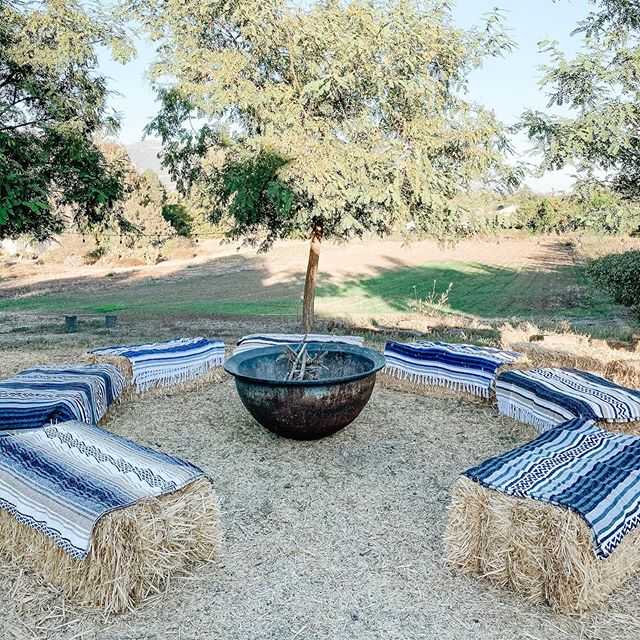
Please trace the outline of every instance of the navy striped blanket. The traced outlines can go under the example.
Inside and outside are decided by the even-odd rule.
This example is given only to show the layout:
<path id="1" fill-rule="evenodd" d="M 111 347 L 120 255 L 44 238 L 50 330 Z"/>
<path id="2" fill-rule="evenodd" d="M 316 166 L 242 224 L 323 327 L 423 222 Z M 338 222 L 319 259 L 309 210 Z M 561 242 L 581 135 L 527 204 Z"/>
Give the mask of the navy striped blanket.
<path id="1" fill-rule="evenodd" d="M 533 426 L 541 432 L 552 428 L 565 421 L 575 417 L 611 422 L 631 422 L 640 420 L 640 391 L 623 387 L 593 374 L 573 369 L 540 368 L 528 371 L 513 370 L 501 373 L 496 380 L 496 395 L 500 412 Z"/>
<path id="2" fill-rule="evenodd" d="M 58 365 L 27 369 L 6 380 L 0 381 L 0 429 L 4 430 L 37 428 L 49 423 L 76 420 L 94 424 L 99 422 L 113 402 L 117 400 L 124 390 L 126 382 L 121 372 L 115 367 L 109 364 L 92 364 L 90 365 Z"/>
<path id="3" fill-rule="evenodd" d="M 100 518 L 114 510 L 124 508 L 137 502 L 180 489 L 204 474 L 199 468 L 189 463 L 145 447 L 94 426 L 79 422 L 67 422 L 33 430 L 16 432 L 0 438 L 0 506 L 22 523 L 43 533 L 74 558 L 83 559 L 89 552 L 94 528 Z"/>
<path id="4" fill-rule="evenodd" d="M 640 437 L 616 434 L 604 430 L 591 421 L 575 418 L 511 451 L 490 459 L 464 472 L 465 476 L 487 487 L 515 497 L 535 499 L 572 510 L 581 516 L 591 528 L 595 553 L 598 558 L 605 559 L 613 552 L 627 534 L 640 524 Z"/>
<path id="5" fill-rule="evenodd" d="M 466 392 L 477 396 L 488 397 L 498 369 L 502 365 L 516 361 L 522 356 L 518 353 L 487 347 L 464 344 L 455 344 L 427 341 L 418 341 L 407 344 L 388 340 L 384 352 L 387 362 L 384 372 L 400 379 L 407 379 L 416 383 L 446 387 L 453 390 Z"/>
<path id="6" fill-rule="evenodd" d="M 263 347 L 300 343 L 306 338 L 306 342 L 319 342 L 342 343 L 363 346 L 363 338 L 356 336 L 343 336 L 323 334 L 252 334 L 243 337 L 238 341 L 234 351 L 234 355 L 248 350 Z"/>
<path id="7" fill-rule="evenodd" d="M 96 349 L 90 352 L 94 355 L 125 358 L 130 362 L 133 376 L 132 381 L 138 393 L 156 387 L 168 387 L 194 379 L 206 373 L 215 367 L 223 364 L 225 355 L 225 344 L 219 340 L 212 340 L 201 337 L 181 338 L 172 340 L 146 344 L 117 346 Z"/>

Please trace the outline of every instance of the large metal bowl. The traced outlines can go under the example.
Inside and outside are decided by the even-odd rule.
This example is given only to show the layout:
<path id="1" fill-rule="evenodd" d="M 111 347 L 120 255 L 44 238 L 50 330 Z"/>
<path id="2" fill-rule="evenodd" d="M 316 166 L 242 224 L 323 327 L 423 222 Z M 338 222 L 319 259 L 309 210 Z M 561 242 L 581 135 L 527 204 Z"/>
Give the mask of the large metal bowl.
<path id="1" fill-rule="evenodd" d="M 225 370 L 234 376 L 237 389 L 242 402 L 251 415 L 264 427 L 281 436 L 301 440 L 311 440 L 331 435 L 349 424 L 357 417 L 369 400 L 375 384 L 376 373 L 385 365 L 384 355 L 370 349 L 346 344 L 310 342 L 307 347 L 309 354 L 326 351 L 325 362 L 329 370 L 321 370 L 317 380 L 285 380 L 289 366 L 287 362 L 277 359 L 283 352 L 283 345 L 254 349 L 234 355 L 225 362 Z M 298 345 L 291 345 L 295 350 Z"/>

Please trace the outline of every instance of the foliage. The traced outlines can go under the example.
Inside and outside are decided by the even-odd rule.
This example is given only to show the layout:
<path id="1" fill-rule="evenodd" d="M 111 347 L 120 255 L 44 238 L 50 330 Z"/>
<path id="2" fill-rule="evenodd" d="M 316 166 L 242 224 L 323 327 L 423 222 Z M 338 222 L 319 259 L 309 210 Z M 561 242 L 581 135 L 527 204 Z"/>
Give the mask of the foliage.
<path id="1" fill-rule="evenodd" d="M 21 234 L 44 238 L 63 229 L 68 217 L 91 224 L 107 217 L 123 194 L 122 166 L 108 164 L 91 138 L 102 129 L 113 129 L 118 122 L 107 113 L 107 92 L 105 81 L 97 71 L 97 47 L 109 47 L 116 58 L 124 61 L 132 51 L 121 27 L 96 4 L 71 0 L 0 0 L 0 177 L 0 237 L 15 237 Z"/>
<path id="2" fill-rule="evenodd" d="M 525 188 L 506 198 L 501 199 L 481 193 L 464 201 L 464 206 L 468 211 L 469 225 L 477 233 L 501 233 L 506 229 L 521 229 L 533 235 L 556 233 L 560 235 L 575 232 L 593 235 L 633 235 L 640 232 L 640 205 L 628 200 L 615 191 L 588 183 L 582 182 L 577 184 L 572 193 L 562 194 L 539 194 Z M 508 218 L 502 211 L 510 211 Z"/>
<path id="3" fill-rule="evenodd" d="M 481 64 L 484 55 L 499 55 L 511 46 L 496 15 L 489 16 L 484 27 L 466 31 L 453 27 L 446 2 L 323 0 L 293 6 L 284 0 L 222 2 L 139 0 L 126 3 L 129 15 L 141 21 L 159 46 L 153 73 L 163 107 L 150 128 L 164 140 L 165 162 L 182 192 L 196 191 L 213 218 L 227 226 L 230 237 L 244 237 L 266 249 L 275 238 L 307 236 L 321 225 L 324 237 L 348 238 L 369 231 L 385 235 L 401 221 L 413 220 L 419 228 L 441 236 L 452 236 L 459 228 L 461 211 L 452 204 L 452 197 L 473 181 L 512 186 L 517 172 L 502 163 L 508 145 L 494 114 L 461 98 L 469 71 Z"/>
<path id="4" fill-rule="evenodd" d="M 636 308 L 640 305 L 640 250 L 633 250 L 621 253 L 602 256 L 591 261 L 588 266 L 588 273 L 596 282 L 600 286 L 608 292 L 616 303 Z"/>
<path id="5" fill-rule="evenodd" d="M 636 3 L 628 0 L 591 0 L 598 8 L 579 23 L 575 32 L 583 37 L 583 47 L 574 58 L 568 60 L 560 50 L 557 42 L 543 42 L 541 48 L 551 56 L 550 63 L 544 67 L 543 85 L 550 89 L 549 106 L 569 108 L 574 115 L 566 117 L 535 111 L 527 111 L 523 116 L 522 125 L 545 158 L 539 170 L 558 169 L 573 163 L 581 175 L 591 182 L 608 181 L 618 191 L 628 197 L 636 199 L 640 194 L 640 12 Z"/>
<path id="6" fill-rule="evenodd" d="M 176 230 L 165 217 L 164 212 L 167 202 L 167 193 L 157 175 L 151 169 L 140 173 L 135 169 L 124 147 L 112 141 L 99 141 L 99 149 L 109 163 L 121 166 L 123 185 L 123 199 L 118 205 L 118 219 L 106 221 L 97 227 L 92 227 L 92 232 L 98 244 L 107 247 L 107 253 L 117 250 L 120 255 L 129 253 L 131 257 L 137 257 L 141 254 L 145 261 L 152 262 L 157 259 L 164 243 L 176 236 Z"/>

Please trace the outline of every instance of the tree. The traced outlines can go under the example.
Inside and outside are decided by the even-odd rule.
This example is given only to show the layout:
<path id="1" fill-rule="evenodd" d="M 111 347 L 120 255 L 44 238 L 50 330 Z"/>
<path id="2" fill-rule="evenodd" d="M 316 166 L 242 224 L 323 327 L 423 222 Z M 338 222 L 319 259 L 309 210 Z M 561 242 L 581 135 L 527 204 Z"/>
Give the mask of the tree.
<path id="1" fill-rule="evenodd" d="M 157 174 L 149 169 L 141 173 L 137 171 L 132 163 L 125 147 L 115 142 L 107 140 L 98 140 L 98 149 L 110 166 L 119 166 L 122 173 L 123 196 L 118 206 L 118 218 L 103 220 L 93 230 L 98 244 L 106 247 L 116 239 L 130 249 L 136 248 L 144 251 L 146 260 L 153 261 L 157 259 L 160 249 L 165 242 L 175 237 L 177 233 L 170 221 L 166 219 L 165 210 L 167 203 L 167 193 Z"/>
<path id="2" fill-rule="evenodd" d="M 591 0 L 598 7 L 581 21 L 573 33 L 583 37 L 583 48 L 574 58 L 568 60 L 555 42 L 542 42 L 541 49 L 551 55 L 551 62 L 542 68 L 545 73 L 542 83 L 550 90 L 549 107 L 559 106 L 570 110 L 572 115 L 563 117 L 542 112 L 529 110 L 523 114 L 521 127 L 528 131 L 529 136 L 543 156 L 541 171 L 574 165 L 583 179 L 590 184 L 607 183 L 623 194 L 636 200 L 640 195 L 640 8 L 637 3 L 629 0 Z"/>
<path id="3" fill-rule="evenodd" d="M 105 17 L 97 4 L 75 0 L 0 0 L 0 238 L 26 234 L 42 239 L 63 229 L 70 213 L 75 221 L 91 224 L 105 218 L 123 195 L 123 171 L 121 166 L 108 164 L 92 138 L 102 130 L 113 130 L 118 121 L 106 111 L 108 93 L 104 79 L 97 71 L 97 46 L 109 47 L 115 57 L 124 61 L 131 52 L 128 40 L 121 28 L 110 18 Z"/>
<path id="4" fill-rule="evenodd" d="M 277 237 L 311 237 L 303 306 L 303 330 L 311 331 L 320 246 L 324 238 L 346 239 L 369 232 L 385 235 L 407 220 L 441 237 L 455 234 L 461 217 L 451 198 L 474 181 L 512 185 L 516 174 L 502 163 L 507 142 L 492 112 L 462 99 L 468 72 L 481 64 L 484 55 L 499 55 L 512 45 L 502 32 L 499 15 L 490 15 L 484 27 L 465 32 L 452 25 L 447 2 L 407 0 L 325 0 L 293 5 L 285 0 L 186 1 L 136 0 L 126 3 L 132 17 L 142 22 L 159 47 L 152 73 L 163 107 L 150 127 L 164 142 L 164 162 L 182 192 L 196 191 L 205 200 L 214 220 L 228 222 L 232 239 L 241 237 L 265 251 Z"/>

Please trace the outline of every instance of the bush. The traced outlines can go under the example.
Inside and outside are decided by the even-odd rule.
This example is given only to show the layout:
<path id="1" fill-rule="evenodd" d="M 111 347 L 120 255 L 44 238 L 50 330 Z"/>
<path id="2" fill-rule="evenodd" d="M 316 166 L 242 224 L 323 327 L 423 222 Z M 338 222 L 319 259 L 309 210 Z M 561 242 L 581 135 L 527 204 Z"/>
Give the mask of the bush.
<path id="1" fill-rule="evenodd" d="M 606 255 L 591 261 L 588 266 L 588 272 L 595 282 L 611 295 L 614 301 L 625 306 L 636 307 L 640 306 L 640 250 L 633 250 L 622 253 Z"/>
<path id="2" fill-rule="evenodd" d="M 107 254 L 107 248 L 103 245 L 98 245 L 96 248 L 84 254 L 84 262 L 88 265 L 92 265 L 96 263 Z"/>

